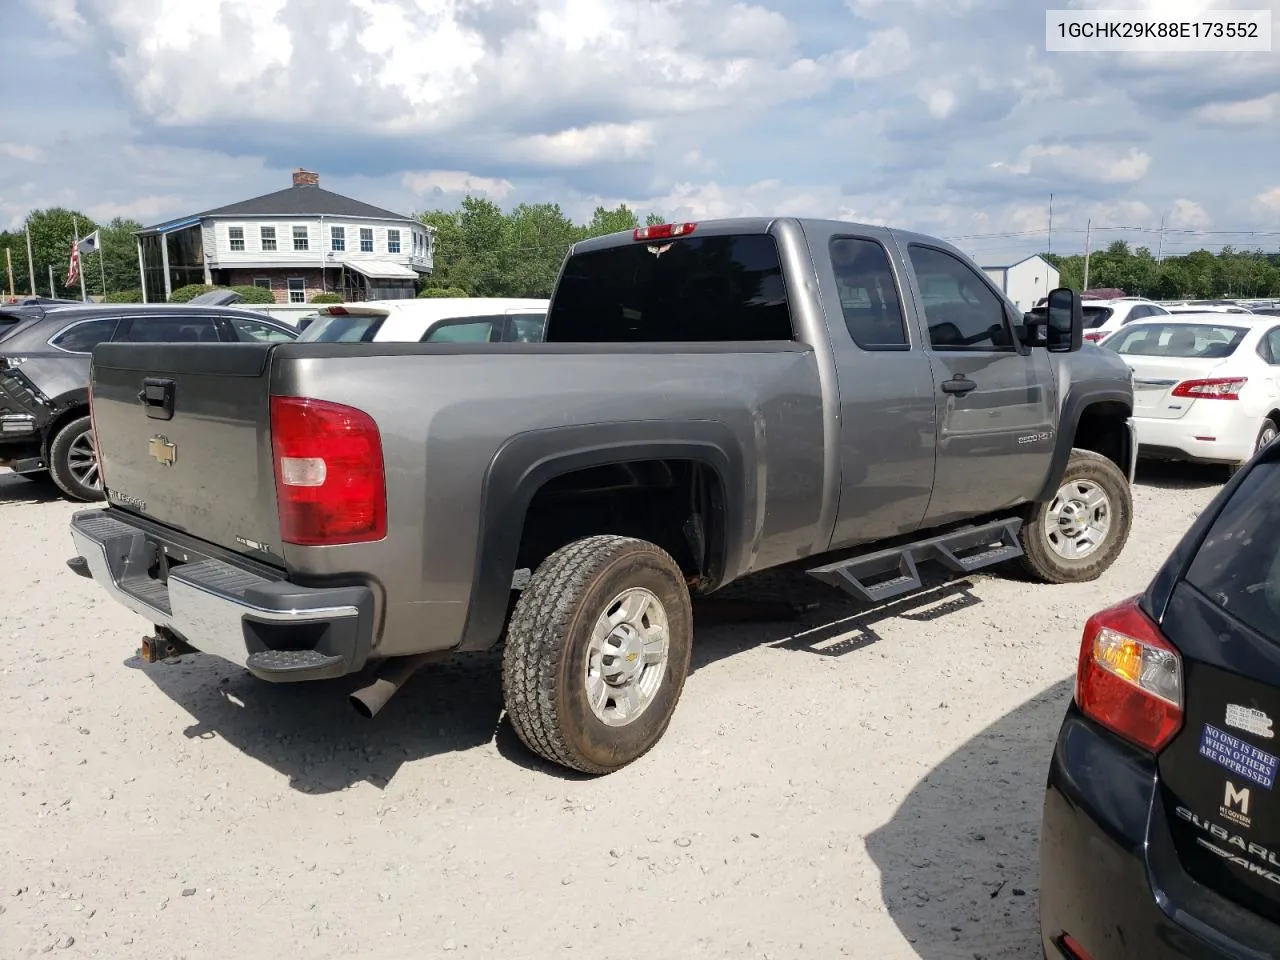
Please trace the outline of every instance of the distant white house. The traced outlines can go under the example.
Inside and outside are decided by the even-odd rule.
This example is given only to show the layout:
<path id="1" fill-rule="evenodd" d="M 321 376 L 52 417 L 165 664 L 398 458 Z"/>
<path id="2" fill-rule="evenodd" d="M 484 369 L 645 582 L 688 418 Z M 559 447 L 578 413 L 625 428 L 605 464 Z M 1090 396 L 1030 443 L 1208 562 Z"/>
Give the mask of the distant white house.
<path id="1" fill-rule="evenodd" d="M 317 174 L 299 168 L 287 189 L 146 228 L 137 234 L 145 302 L 165 301 L 172 290 L 186 284 L 253 285 L 271 290 L 277 303 L 307 304 L 318 293 L 336 293 L 349 301 L 413 298 L 419 276 L 432 273 L 434 229 L 417 220 L 322 189 Z"/>
<path id="2" fill-rule="evenodd" d="M 983 270 L 1022 312 L 1028 311 L 1051 290 L 1059 286 L 1061 273 L 1041 255 L 1034 255 L 1010 265 L 982 266 Z"/>

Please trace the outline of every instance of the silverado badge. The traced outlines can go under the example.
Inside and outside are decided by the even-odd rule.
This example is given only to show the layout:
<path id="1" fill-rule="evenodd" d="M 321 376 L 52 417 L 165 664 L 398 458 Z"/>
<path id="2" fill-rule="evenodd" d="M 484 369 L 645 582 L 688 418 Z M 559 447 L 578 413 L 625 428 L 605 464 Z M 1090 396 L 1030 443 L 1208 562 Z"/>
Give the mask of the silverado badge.
<path id="1" fill-rule="evenodd" d="M 169 441 L 167 437 L 158 435 L 151 438 L 149 442 L 149 454 L 164 466 L 172 466 L 176 459 L 176 444 Z"/>

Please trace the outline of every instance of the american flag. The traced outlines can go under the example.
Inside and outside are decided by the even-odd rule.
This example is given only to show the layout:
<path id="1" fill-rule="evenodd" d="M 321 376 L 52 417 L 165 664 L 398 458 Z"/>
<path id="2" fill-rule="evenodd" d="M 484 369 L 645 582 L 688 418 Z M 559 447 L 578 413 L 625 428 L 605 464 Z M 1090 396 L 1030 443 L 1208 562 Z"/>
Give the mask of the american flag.
<path id="1" fill-rule="evenodd" d="M 71 287 L 78 281 L 80 273 L 80 258 L 79 243 L 73 239 L 71 249 L 71 253 L 68 276 L 65 282 L 65 287 Z"/>

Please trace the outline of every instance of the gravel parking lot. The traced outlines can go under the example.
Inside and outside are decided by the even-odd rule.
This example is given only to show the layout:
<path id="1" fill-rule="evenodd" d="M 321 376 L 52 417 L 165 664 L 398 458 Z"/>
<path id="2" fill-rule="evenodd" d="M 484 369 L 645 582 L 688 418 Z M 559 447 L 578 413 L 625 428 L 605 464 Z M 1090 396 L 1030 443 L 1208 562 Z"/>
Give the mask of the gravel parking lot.
<path id="1" fill-rule="evenodd" d="M 1037 958 L 1037 836 L 1045 767 L 1070 687 L 1084 617 L 1142 587 L 1159 561 L 1220 486 L 1214 472 L 1161 466 L 1140 473 L 1133 535 L 1120 562 L 1098 583 L 1054 588 L 978 575 L 871 612 L 804 578 L 767 576 L 744 585 L 749 596 L 802 596 L 823 603 L 797 623 L 706 623 L 697 632 L 693 672 L 671 728 L 653 754 L 610 778 L 578 780 L 532 760 L 502 718 L 495 656 L 426 669 L 372 722 L 358 717 L 345 701 L 356 680 L 296 686 L 268 686 L 211 657 L 184 657 L 179 664 L 145 666 L 133 656 L 146 624 L 64 567 L 72 549 L 65 523 L 75 509 L 45 488 L 0 471 L 0 556 L 5 557 L 0 682 L 7 717 L 0 727 L 4 855 L 0 860 L 0 955 L 176 958 L 281 956 L 386 958 L 718 957 Z"/>

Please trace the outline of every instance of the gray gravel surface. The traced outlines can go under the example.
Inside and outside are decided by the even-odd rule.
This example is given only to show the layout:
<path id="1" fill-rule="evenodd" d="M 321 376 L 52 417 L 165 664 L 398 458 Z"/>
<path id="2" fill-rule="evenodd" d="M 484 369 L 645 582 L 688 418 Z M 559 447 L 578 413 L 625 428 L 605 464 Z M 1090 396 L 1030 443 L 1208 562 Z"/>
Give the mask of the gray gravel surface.
<path id="1" fill-rule="evenodd" d="M 344 698 L 356 682 L 269 686 L 214 658 L 189 655 L 176 664 L 145 666 L 133 656 L 147 624 L 68 571 L 70 505 L 41 486 L 0 471 L 0 636 L 0 809 L 0 956 L 146 957 L 473 958 L 647 957 L 664 958 L 1037 958 L 1037 833 L 1046 764 L 1070 689 L 1082 622 L 1092 612 L 1141 589 L 1163 556 L 1219 487 L 1213 472 L 1161 466 L 1140 472 L 1133 536 L 1119 563 L 1099 582 L 1058 588 L 978 575 L 881 610 L 866 610 L 803 578 L 765 575 L 745 584 L 739 595 L 804 597 L 821 603 L 799 623 L 723 622 L 725 611 L 701 611 L 692 674 L 667 737 L 644 760 L 605 779 L 577 778 L 538 763 L 523 750 L 502 717 L 496 657 L 489 654 L 426 669 L 372 722 L 355 715 Z"/>

